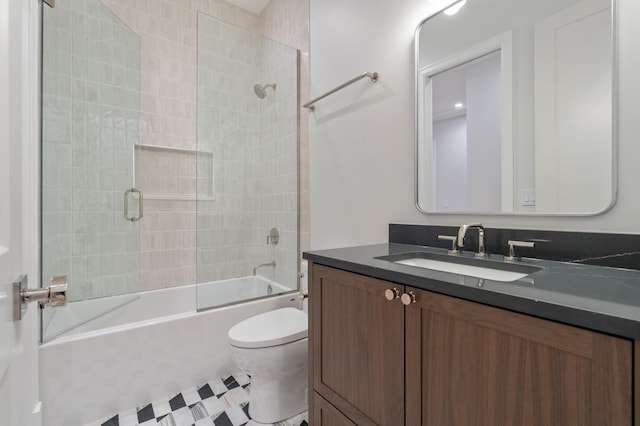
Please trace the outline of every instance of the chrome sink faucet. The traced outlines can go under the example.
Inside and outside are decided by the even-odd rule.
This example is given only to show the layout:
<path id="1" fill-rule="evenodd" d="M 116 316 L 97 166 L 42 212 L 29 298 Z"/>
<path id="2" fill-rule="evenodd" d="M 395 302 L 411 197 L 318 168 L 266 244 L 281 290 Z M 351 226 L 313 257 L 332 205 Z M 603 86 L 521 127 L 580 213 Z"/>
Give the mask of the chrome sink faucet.
<path id="1" fill-rule="evenodd" d="M 464 247 L 464 239 L 468 230 L 474 228 L 478 230 L 478 251 L 475 255 L 475 257 L 480 258 L 486 258 L 487 254 L 485 252 L 485 244 L 484 240 L 485 238 L 485 234 L 484 227 L 479 223 L 474 223 L 470 224 L 465 224 L 460 227 L 458 232 L 457 245 L 460 248 Z"/>

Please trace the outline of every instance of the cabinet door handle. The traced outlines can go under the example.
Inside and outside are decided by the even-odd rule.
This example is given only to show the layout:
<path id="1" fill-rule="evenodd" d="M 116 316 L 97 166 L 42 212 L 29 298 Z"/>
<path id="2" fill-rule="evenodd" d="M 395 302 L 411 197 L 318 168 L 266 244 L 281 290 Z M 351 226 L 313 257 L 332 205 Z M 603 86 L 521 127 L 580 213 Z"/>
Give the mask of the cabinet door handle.
<path id="1" fill-rule="evenodd" d="M 400 297 L 400 292 L 397 288 L 394 288 L 390 289 L 386 289 L 384 295 L 385 293 L 385 298 L 390 301 L 391 301 Z"/>
<path id="2" fill-rule="evenodd" d="M 414 303 L 416 303 L 416 296 L 414 292 L 410 292 L 402 294 L 401 298 L 401 302 L 405 305 L 410 305 Z"/>

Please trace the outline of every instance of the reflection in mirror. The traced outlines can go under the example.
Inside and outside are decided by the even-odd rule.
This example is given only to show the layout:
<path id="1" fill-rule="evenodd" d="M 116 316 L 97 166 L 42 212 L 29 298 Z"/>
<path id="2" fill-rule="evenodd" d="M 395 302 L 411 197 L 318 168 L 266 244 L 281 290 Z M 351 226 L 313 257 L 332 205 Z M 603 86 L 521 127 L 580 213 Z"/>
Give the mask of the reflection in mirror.
<path id="1" fill-rule="evenodd" d="M 435 171 L 435 203 L 437 211 L 495 211 L 501 209 L 501 168 L 485 169 L 484 164 L 501 164 L 501 123 L 500 52 L 497 51 L 429 77 L 432 88 L 432 128 L 433 164 Z M 481 177 L 480 179 L 468 180 L 469 175 Z M 482 197 L 475 196 L 482 193 Z"/>
<path id="2" fill-rule="evenodd" d="M 455 15 L 440 13 L 424 21 L 416 30 L 417 200 L 418 208 L 427 213 L 556 214 L 586 215 L 603 212 L 613 204 L 615 192 L 615 153 L 612 4 L 610 0 L 469 0 Z"/>

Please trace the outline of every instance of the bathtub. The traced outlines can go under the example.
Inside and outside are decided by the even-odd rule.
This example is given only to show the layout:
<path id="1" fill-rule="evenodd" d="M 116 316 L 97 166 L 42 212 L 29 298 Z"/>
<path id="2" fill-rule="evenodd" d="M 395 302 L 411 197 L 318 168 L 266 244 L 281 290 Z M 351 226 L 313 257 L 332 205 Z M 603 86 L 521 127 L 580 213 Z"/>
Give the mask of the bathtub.
<path id="1" fill-rule="evenodd" d="M 138 298 L 40 346 L 39 353 L 40 395 L 43 405 L 43 426 L 84 425 L 103 418 L 202 384 L 209 380 L 222 377 L 238 370 L 232 361 L 226 338 L 227 330 L 236 323 L 251 316 L 282 307 L 302 307 L 300 294 L 262 277 L 245 277 L 231 280 L 144 292 Z M 56 312 L 53 322 L 61 324 L 73 317 L 72 309 Z M 196 293 L 199 309 L 209 305 L 214 300 L 226 306 L 196 312 Z M 252 300 L 237 304 L 230 304 L 247 298 Z M 274 295 L 265 298 L 270 290 Z"/>

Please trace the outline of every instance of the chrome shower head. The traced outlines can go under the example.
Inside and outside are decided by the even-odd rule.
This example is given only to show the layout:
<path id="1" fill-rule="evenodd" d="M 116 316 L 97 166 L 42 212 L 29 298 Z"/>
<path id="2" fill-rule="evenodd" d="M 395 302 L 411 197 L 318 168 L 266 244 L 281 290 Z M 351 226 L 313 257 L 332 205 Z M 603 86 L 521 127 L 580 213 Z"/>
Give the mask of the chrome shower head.
<path id="1" fill-rule="evenodd" d="M 269 84 L 262 86 L 264 85 L 256 84 L 253 88 L 255 93 L 258 98 L 263 99 L 266 97 L 266 89 L 270 87 L 274 90 L 276 89 L 276 85 L 275 83 L 273 84 Z"/>

